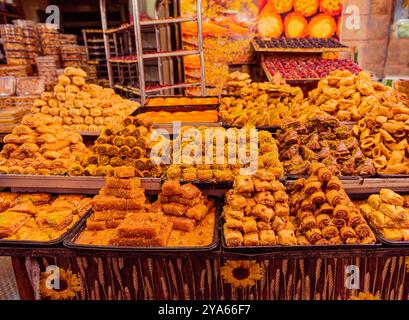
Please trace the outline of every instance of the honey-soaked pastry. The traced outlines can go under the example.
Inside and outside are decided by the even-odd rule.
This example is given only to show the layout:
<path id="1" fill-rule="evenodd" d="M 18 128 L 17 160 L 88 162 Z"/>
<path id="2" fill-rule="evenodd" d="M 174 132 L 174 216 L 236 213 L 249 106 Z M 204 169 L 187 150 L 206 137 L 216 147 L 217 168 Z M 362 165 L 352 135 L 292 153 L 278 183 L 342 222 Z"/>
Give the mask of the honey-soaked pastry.
<path id="1" fill-rule="evenodd" d="M 192 199 L 200 195 L 201 193 L 201 191 L 195 186 L 191 184 L 185 184 L 181 186 L 180 187 L 179 192 L 181 197 L 185 198 Z"/>
<path id="2" fill-rule="evenodd" d="M 174 203 L 166 203 L 162 204 L 162 207 L 165 214 L 173 215 L 178 216 L 184 216 L 187 210 L 187 207 L 181 204 L 173 202 Z"/>
<path id="3" fill-rule="evenodd" d="M 305 235 L 309 242 L 313 244 L 314 244 L 322 238 L 322 234 L 320 229 L 314 228 L 315 229 L 311 229 L 305 232 Z"/>
<path id="4" fill-rule="evenodd" d="M 325 194 L 321 191 L 320 191 L 313 193 L 311 196 L 311 202 L 316 205 L 319 206 L 325 204 L 326 199 Z"/>
<path id="5" fill-rule="evenodd" d="M 266 205 L 270 207 L 274 207 L 275 203 L 275 199 L 271 192 L 256 192 L 255 195 L 254 200 L 258 203 Z"/>
<path id="6" fill-rule="evenodd" d="M 233 229 L 226 228 L 224 232 L 224 235 L 227 246 L 231 247 L 235 247 L 242 246 L 244 241 L 243 236 L 241 232 Z"/>
<path id="7" fill-rule="evenodd" d="M 243 230 L 245 234 L 247 233 L 258 232 L 258 228 L 257 223 L 255 218 L 251 217 L 247 217 L 243 219 Z"/>
<path id="8" fill-rule="evenodd" d="M 342 184 L 338 177 L 332 176 L 330 180 L 328 181 L 327 186 L 327 190 L 341 190 L 342 188 Z"/>
<path id="9" fill-rule="evenodd" d="M 316 228 L 317 226 L 317 222 L 314 216 L 308 216 L 301 220 L 301 225 L 300 223 L 301 228 L 305 231 Z"/>
<path id="10" fill-rule="evenodd" d="M 275 246 L 277 243 L 276 236 L 273 230 L 261 230 L 259 235 L 260 237 L 260 245 L 263 246 L 263 245 L 268 246 Z"/>
<path id="11" fill-rule="evenodd" d="M 196 226 L 196 220 L 194 219 L 187 218 L 175 216 L 168 216 L 168 220 L 173 224 L 173 229 L 178 230 L 189 232 L 195 231 L 194 230 Z"/>
<path id="12" fill-rule="evenodd" d="M 337 205 L 334 209 L 334 210 L 333 214 L 335 218 L 340 219 L 342 219 L 347 220 L 349 216 L 349 210 L 350 210 L 347 206 L 341 205 Z"/>
<path id="13" fill-rule="evenodd" d="M 340 235 L 342 239 L 353 238 L 355 238 L 357 235 L 355 231 L 350 227 L 342 227 L 340 230 Z"/>
<path id="14" fill-rule="evenodd" d="M 366 223 L 365 222 L 365 220 L 361 213 L 355 212 L 350 212 L 348 218 L 347 225 L 354 228 L 358 225 Z"/>
<path id="15" fill-rule="evenodd" d="M 338 236 L 339 235 L 339 231 L 338 231 L 337 227 L 333 226 L 324 226 L 326 227 L 322 228 L 322 236 L 326 238 L 333 238 Z"/>
<path id="16" fill-rule="evenodd" d="M 405 201 L 404 202 L 404 198 L 398 194 L 388 189 L 381 189 L 379 195 L 382 202 L 398 206 L 403 206 Z"/>
<path id="17" fill-rule="evenodd" d="M 243 238 L 243 242 L 244 246 L 256 246 L 260 245 L 260 242 L 259 235 L 257 232 L 254 232 L 250 233 L 245 233 Z"/>
<path id="18" fill-rule="evenodd" d="M 274 210 L 266 206 L 261 204 L 257 204 L 254 208 L 253 207 L 252 214 L 264 221 L 269 221 L 273 218 L 275 214 Z"/>
<path id="19" fill-rule="evenodd" d="M 234 229 L 243 230 L 244 224 L 241 218 L 238 219 L 234 217 L 228 215 L 226 216 L 225 217 L 225 227 L 230 229 Z M 256 227 L 257 229 L 257 224 Z"/>
<path id="20" fill-rule="evenodd" d="M 249 192 L 253 192 L 254 190 L 254 184 L 252 178 L 249 176 L 239 176 L 234 180 L 234 184 L 233 186 L 237 191 L 238 192 L 242 192 L 244 193 Z"/>
<path id="21" fill-rule="evenodd" d="M 309 184 L 317 182 L 318 177 L 314 175 L 305 180 L 301 178 L 297 188 L 291 188 L 291 206 L 290 210 L 294 224 L 297 236 L 304 236 L 312 244 L 318 245 L 339 244 L 351 244 L 355 243 L 368 244 L 372 244 L 377 241 L 372 235 L 370 229 L 363 216 L 342 188 L 333 177 L 322 182 L 319 190 L 312 194 L 305 191 L 310 188 Z M 324 170 L 322 165 L 314 164 L 314 171 Z M 305 242 L 302 237 L 299 237 L 303 244 Z M 359 225 L 359 234 L 355 231 Z M 319 198 L 313 203 L 312 199 Z"/>

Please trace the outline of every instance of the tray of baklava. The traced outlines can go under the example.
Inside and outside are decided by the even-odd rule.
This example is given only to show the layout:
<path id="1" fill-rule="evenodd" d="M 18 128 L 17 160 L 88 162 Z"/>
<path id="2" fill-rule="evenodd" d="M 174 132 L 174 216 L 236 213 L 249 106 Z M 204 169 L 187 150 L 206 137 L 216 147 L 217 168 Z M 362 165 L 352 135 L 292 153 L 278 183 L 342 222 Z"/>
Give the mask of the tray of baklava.
<path id="1" fill-rule="evenodd" d="M 225 251 L 240 252 L 259 252 L 279 250 L 301 250 L 341 248 L 368 248 L 382 245 L 358 208 L 352 201 L 343 188 L 341 180 L 322 164 L 314 164 L 312 175 L 306 178 L 296 180 L 291 188 L 287 188 L 268 171 L 260 170 L 253 176 L 237 176 L 234 181 L 233 188 L 226 193 L 222 215 L 223 219 L 223 231 L 222 246 Z"/>
<path id="2" fill-rule="evenodd" d="M 145 197 L 141 188 L 131 184 L 139 183 L 132 180 L 126 182 L 111 178 L 107 180 L 107 184 L 93 200 L 92 207 L 92 213 L 74 229 L 64 242 L 64 245 L 70 248 L 97 250 L 128 251 L 209 251 L 216 248 L 219 244 L 218 221 L 219 215 L 217 211 L 220 206 L 215 199 L 209 198 L 198 188 L 191 183 L 182 184 L 177 180 L 168 180 L 163 183 L 160 194 L 150 199 Z"/>
<path id="3" fill-rule="evenodd" d="M 20 245 L 39 246 L 56 245 L 62 243 L 69 231 L 75 227 L 90 210 L 91 198 L 81 195 L 57 195 L 46 193 L 26 193 L 0 192 L 0 245 Z"/>
<path id="4" fill-rule="evenodd" d="M 378 193 L 370 195 L 368 199 L 364 201 L 362 201 L 359 207 L 361 212 L 369 222 L 380 241 L 386 245 L 393 246 L 409 246 L 409 194 L 400 194 L 388 188 L 382 188 Z"/>

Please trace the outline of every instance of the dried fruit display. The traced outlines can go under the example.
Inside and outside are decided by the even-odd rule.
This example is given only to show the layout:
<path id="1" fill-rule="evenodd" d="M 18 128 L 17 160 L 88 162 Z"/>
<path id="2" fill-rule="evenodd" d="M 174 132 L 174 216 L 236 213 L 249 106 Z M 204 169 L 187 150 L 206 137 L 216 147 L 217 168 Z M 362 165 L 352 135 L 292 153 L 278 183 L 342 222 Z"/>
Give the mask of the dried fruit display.
<path id="1" fill-rule="evenodd" d="M 324 39 L 316 37 L 314 38 L 310 34 L 311 38 L 280 38 L 276 39 L 272 38 L 270 39 L 266 39 L 263 37 L 257 37 L 256 40 L 257 43 L 260 48 L 279 48 L 296 49 L 300 49 L 307 48 L 305 49 L 318 48 L 343 48 L 347 47 L 343 45 L 338 41 L 332 38 L 328 39 Z"/>
<path id="2" fill-rule="evenodd" d="M 347 70 L 357 75 L 362 69 L 356 64 L 350 60 L 346 59 L 338 59 L 334 60 L 330 59 L 314 58 L 302 58 L 298 59 L 290 58 L 283 58 L 267 57 L 264 63 L 271 74 L 280 73 L 286 80 L 311 79 L 320 79 L 329 75 L 332 71 L 339 70 Z"/>
<path id="3" fill-rule="evenodd" d="M 320 38 L 327 39 L 332 37 L 337 31 L 337 24 L 335 20 L 332 16 L 325 14 L 321 14 L 314 16 L 311 20 L 309 24 L 309 36 L 315 38 Z"/>
<path id="4" fill-rule="evenodd" d="M 317 13 L 319 6 L 319 0 L 294 0 L 294 8 L 295 12 L 299 12 L 304 15 L 304 16 L 309 17 Z"/>
<path id="5" fill-rule="evenodd" d="M 335 16 L 340 15 L 342 12 L 343 4 L 343 0 L 321 0 L 320 3 L 320 11 L 330 15 Z"/>
<path id="6" fill-rule="evenodd" d="M 293 12 L 293 13 L 288 14 L 284 20 L 285 32 L 286 37 L 289 38 L 302 38 L 308 35 L 308 22 L 306 18 L 300 13 Z"/>

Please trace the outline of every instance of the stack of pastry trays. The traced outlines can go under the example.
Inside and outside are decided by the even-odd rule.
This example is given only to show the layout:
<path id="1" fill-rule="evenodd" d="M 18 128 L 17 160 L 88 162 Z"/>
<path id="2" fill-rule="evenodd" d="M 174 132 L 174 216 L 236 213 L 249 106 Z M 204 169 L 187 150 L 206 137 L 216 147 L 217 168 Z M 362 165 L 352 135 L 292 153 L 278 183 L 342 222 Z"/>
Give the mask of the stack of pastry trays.
<path id="1" fill-rule="evenodd" d="M 60 54 L 60 35 L 56 26 L 52 24 L 43 23 L 45 24 L 37 24 L 37 31 L 39 35 L 40 40 L 43 53 L 46 56 L 54 56 L 57 67 L 61 67 Z"/>
<path id="2" fill-rule="evenodd" d="M 26 52 L 27 50 L 27 55 L 31 65 L 35 65 L 35 58 L 41 54 L 41 48 L 39 42 L 38 36 L 36 30 L 36 22 L 29 20 L 22 20 L 13 20 L 13 23 L 16 27 L 21 28 L 23 35 L 25 46 Z"/>
<path id="3" fill-rule="evenodd" d="M 15 26 L 11 24 L 4 24 L 0 26 L 0 32 L 8 64 L 13 65 L 25 65 L 30 64 L 24 40 L 23 29 L 19 27 Z"/>
<path id="4" fill-rule="evenodd" d="M 24 77 L 28 76 L 28 71 L 27 66 L 22 65 L 20 66 L 7 65 L 4 65 L 0 66 L 0 77 L 12 76 L 17 77 Z"/>
<path id="5" fill-rule="evenodd" d="M 78 41 L 77 35 L 71 34 L 60 34 L 60 44 L 61 46 L 70 45 L 75 45 L 79 42 Z"/>
<path id="6" fill-rule="evenodd" d="M 86 66 L 87 62 L 87 57 L 86 50 L 84 46 L 74 45 L 65 45 L 61 47 L 61 54 L 63 65 L 64 68 L 69 67 L 83 68 Z"/>
<path id="7" fill-rule="evenodd" d="M 87 80 L 91 83 L 96 83 L 98 78 L 97 73 L 97 64 L 96 64 L 92 61 L 88 61 L 88 63 L 86 67 L 87 76 Z"/>
<path id="8" fill-rule="evenodd" d="M 40 56 L 35 58 L 39 76 L 44 79 L 44 83 L 47 87 L 55 85 L 57 81 L 57 67 L 56 63 L 55 58 L 54 56 Z"/>

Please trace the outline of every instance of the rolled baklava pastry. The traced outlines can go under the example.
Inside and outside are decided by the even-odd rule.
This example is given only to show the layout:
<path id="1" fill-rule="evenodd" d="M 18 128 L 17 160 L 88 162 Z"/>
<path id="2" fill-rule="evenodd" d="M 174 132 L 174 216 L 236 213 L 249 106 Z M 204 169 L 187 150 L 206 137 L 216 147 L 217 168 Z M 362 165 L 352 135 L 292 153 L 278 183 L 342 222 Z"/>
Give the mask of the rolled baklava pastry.
<path id="1" fill-rule="evenodd" d="M 307 236 L 302 235 L 298 235 L 300 236 L 297 236 L 297 244 L 303 246 L 307 246 L 311 245 L 311 244 L 306 237 Z"/>
<path id="2" fill-rule="evenodd" d="M 107 150 L 107 154 L 111 156 L 119 156 L 119 147 L 112 145 L 108 145 Z"/>
<path id="3" fill-rule="evenodd" d="M 312 203 L 316 205 L 320 206 L 326 202 L 326 198 L 324 193 L 322 191 L 318 191 L 318 192 L 313 193 L 310 198 Z"/>
<path id="4" fill-rule="evenodd" d="M 348 222 L 347 220 L 347 225 L 354 228 L 358 225 L 365 223 L 365 220 L 361 214 L 354 211 L 353 211 L 349 213 Z"/>
<path id="5" fill-rule="evenodd" d="M 335 207 L 337 205 L 341 203 L 344 199 L 344 198 L 340 192 L 336 190 L 331 190 L 326 193 L 326 197 L 329 204 Z"/>
<path id="6" fill-rule="evenodd" d="M 329 182 L 332 177 L 333 176 L 331 171 L 327 168 L 326 167 L 322 167 L 318 169 L 317 174 L 320 181 L 324 183 Z"/>
<path id="7" fill-rule="evenodd" d="M 326 238 L 322 238 L 316 242 L 315 245 L 322 246 L 326 245 L 330 245 L 330 243 Z"/>
<path id="8" fill-rule="evenodd" d="M 327 226 L 330 225 L 331 221 L 331 219 L 329 215 L 325 214 L 318 214 L 316 217 L 316 223 L 318 228 L 321 229 L 322 229 Z"/>
<path id="9" fill-rule="evenodd" d="M 338 219 L 341 219 L 348 220 L 349 216 L 349 214 L 350 208 L 344 205 L 337 205 L 334 210 L 334 217 Z"/>
<path id="10" fill-rule="evenodd" d="M 114 167 L 118 167 L 124 165 L 124 164 L 121 158 L 119 157 L 112 157 L 109 162 L 110 165 Z"/>
<path id="11" fill-rule="evenodd" d="M 341 228 L 346 226 L 346 221 L 344 219 L 340 219 L 334 218 L 336 219 L 332 219 L 333 224 L 338 228 Z"/>
<path id="12" fill-rule="evenodd" d="M 334 208 L 330 205 L 328 203 L 324 203 L 319 209 L 319 214 L 321 214 L 332 215 L 333 213 Z"/>
<path id="13" fill-rule="evenodd" d="M 81 165 L 77 164 L 74 163 L 69 169 L 68 171 L 68 175 L 71 176 L 81 176 L 83 173 L 84 169 Z"/>
<path id="14" fill-rule="evenodd" d="M 320 229 L 314 228 L 315 229 L 308 230 L 305 234 L 306 237 L 308 241 L 312 244 L 314 244 L 322 238 L 322 234 Z"/>
<path id="15" fill-rule="evenodd" d="M 110 145 L 106 144 L 96 144 L 93 149 L 95 153 L 97 153 L 99 155 L 103 155 L 107 154 L 107 151 Z"/>
<path id="16" fill-rule="evenodd" d="M 330 191 L 333 190 L 341 190 L 342 188 L 342 184 L 338 177 L 332 176 L 330 180 L 328 181 L 326 190 Z"/>
<path id="17" fill-rule="evenodd" d="M 339 245 L 343 244 L 343 242 L 340 236 L 338 236 L 328 239 L 330 245 Z"/>
<path id="18" fill-rule="evenodd" d="M 115 136 L 113 139 L 113 144 L 118 147 L 120 147 L 124 145 L 125 143 L 125 138 L 122 136 Z"/>
<path id="19" fill-rule="evenodd" d="M 129 148 L 133 148 L 136 144 L 137 140 L 134 136 L 129 136 L 125 138 L 125 145 L 129 147 Z"/>
<path id="20" fill-rule="evenodd" d="M 97 167 L 97 165 L 88 165 L 85 169 L 84 167 L 83 175 L 88 176 L 93 176 L 95 175 L 95 171 Z"/>
<path id="21" fill-rule="evenodd" d="M 372 235 L 372 232 L 370 228 L 366 223 L 361 223 L 363 224 L 360 224 L 355 227 L 355 231 L 357 235 L 361 238 L 363 238 L 368 237 Z"/>
<path id="22" fill-rule="evenodd" d="M 132 148 L 130 152 L 130 156 L 134 157 L 135 158 L 139 158 L 143 156 L 144 154 L 143 149 L 137 146 L 136 146 Z"/>
<path id="23" fill-rule="evenodd" d="M 98 164 L 103 166 L 108 165 L 110 161 L 110 157 L 106 155 L 102 155 L 98 156 Z"/>
<path id="24" fill-rule="evenodd" d="M 310 199 L 304 199 L 306 200 L 302 201 L 300 209 L 302 211 L 308 211 L 313 212 L 315 210 L 315 206 Z"/>
<path id="25" fill-rule="evenodd" d="M 306 183 L 304 190 L 305 194 L 307 195 L 311 195 L 317 192 L 321 191 L 321 186 L 322 186 L 321 182 L 317 181 L 313 181 Z"/>
<path id="26" fill-rule="evenodd" d="M 337 227 L 333 226 L 326 226 L 321 230 L 322 232 L 322 236 L 326 238 L 333 238 L 338 236 L 339 234 Z"/>
<path id="27" fill-rule="evenodd" d="M 349 227 L 343 227 L 341 228 L 340 229 L 340 235 L 342 239 L 355 238 L 357 237 L 357 235 L 353 228 Z"/>
<path id="28" fill-rule="evenodd" d="M 317 227 L 317 223 L 315 217 L 313 216 L 308 216 L 301 220 L 301 228 L 304 230 L 309 230 Z"/>
<path id="29" fill-rule="evenodd" d="M 128 146 L 124 145 L 125 146 L 120 147 L 119 152 L 119 156 L 125 157 L 130 156 L 131 156 L 131 150 Z"/>

